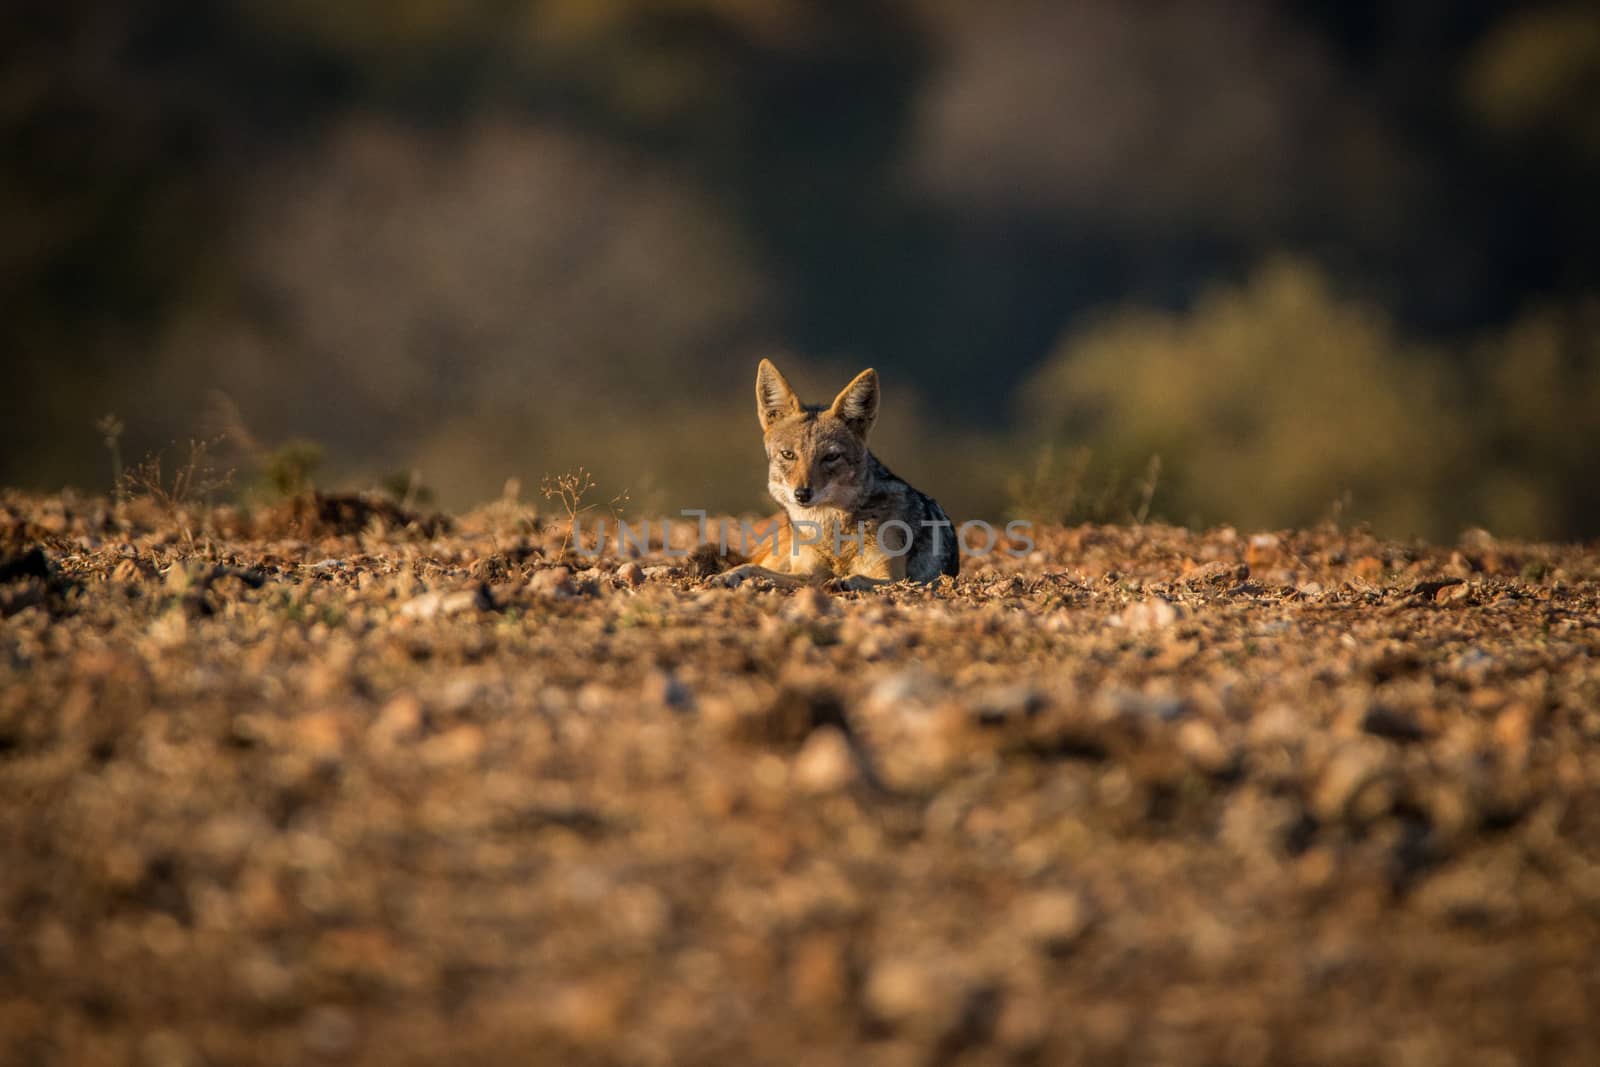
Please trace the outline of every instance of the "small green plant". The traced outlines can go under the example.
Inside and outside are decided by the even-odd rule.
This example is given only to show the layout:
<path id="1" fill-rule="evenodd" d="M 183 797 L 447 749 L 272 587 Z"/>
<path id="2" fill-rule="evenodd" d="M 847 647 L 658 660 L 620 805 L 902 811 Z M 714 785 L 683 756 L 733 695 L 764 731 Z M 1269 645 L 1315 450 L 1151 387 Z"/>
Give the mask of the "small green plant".
<path id="1" fill-rule="evenodd" d="M 260 478 L 269 491 L 279 497 L 295 496 L 312 487 L 312 476 L 322 463 L 324 450 L 316 442 L 304 439 L 292 439 L 267 454 L 262 463 Z"/>
<path id="2" fill-rule="evenodd" d="M 384 478 L 381 483 L 382 490 L 401 507 L 409 510 L 419 507 L 431 507 L 435 500 L 435 492 L 422 482 L 421 471 L 414 469 L 392 473 Z"/>

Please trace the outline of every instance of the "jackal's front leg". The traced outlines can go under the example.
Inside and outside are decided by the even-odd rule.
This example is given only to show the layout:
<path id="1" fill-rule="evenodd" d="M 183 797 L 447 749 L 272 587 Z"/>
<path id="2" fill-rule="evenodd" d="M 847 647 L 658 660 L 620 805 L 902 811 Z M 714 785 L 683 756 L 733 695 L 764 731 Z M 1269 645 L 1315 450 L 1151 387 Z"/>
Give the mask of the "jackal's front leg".
<path id="1" fill-rule="evenodd" d="M 857 574 L 831 580 L 826 587 L 831 591 L 838 592 L 869 592 L 894 583 L 895 579 L 874 577 L 867 575 Z"/>
<path id="2" fill-rule="evenodd" d="M 884 554 L 875 554 L 857 560 L 853 573 L 835 578 L 827 584 L 830 590 L 841 592 L 870 592 L 894 583 L 905 577 L 904 563 L 901 557 Z"/>
<path id="3" fill-rule="evenodd" d="M 711 577 L 707 582 L 708 586 L 716 588 L 734 588 L 751 579 L 763 579 L 783 588 L 796 588 L 810 583 L 809 576 L 797 576 L 776 571 L 754 564 L 743 564 Z"/>

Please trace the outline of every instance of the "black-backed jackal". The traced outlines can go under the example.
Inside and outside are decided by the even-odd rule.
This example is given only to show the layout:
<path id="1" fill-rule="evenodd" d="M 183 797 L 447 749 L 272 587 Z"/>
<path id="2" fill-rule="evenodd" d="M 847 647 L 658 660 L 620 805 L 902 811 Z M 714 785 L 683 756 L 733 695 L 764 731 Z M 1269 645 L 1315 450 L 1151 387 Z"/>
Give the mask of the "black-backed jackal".
<path id="1" fill-rule="evenodd" d="M 766 539 L 747 563 L 716 576 L 713 583 L 731 586 L 756 576 L 786 585 L 832 582 L 839 588 L 861 590 L 903 579 L 924 582 L 958 574 L 959 554 L 956 531 L 938 503 L 889 471 L 867 448 L 867 437 L 878 412 L 880 392 L 876 370 L 864 370 L 827 406 L 803 404 L 775 366 L 765 358 L 759 365 L 756 387 L 757 407 L 769 463 L 769 492 L 785 511 L 775 537 Z"/>

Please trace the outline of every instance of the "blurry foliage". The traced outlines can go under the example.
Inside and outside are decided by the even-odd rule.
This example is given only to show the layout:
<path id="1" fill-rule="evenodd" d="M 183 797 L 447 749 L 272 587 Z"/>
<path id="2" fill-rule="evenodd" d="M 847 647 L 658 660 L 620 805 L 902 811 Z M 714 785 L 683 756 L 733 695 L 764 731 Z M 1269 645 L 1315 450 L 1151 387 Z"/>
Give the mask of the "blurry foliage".
<path id="1" fill-rule="evenodd" d="M 1298 183 L 1317 175 L 1329 200 L 1347 201 L 1348 140 L 1385 137 L 1368 117 L 1344 108 L 1328 51 L 1282 7 L 1235 4 L 1224 19 L 1206 5 L 1123 3 L 1119 0 L 1084 0 L 1069 4 L 1023 2 L 934 5 L 947 56 L 919 102 L 914 159 L 919 179 L 935 196 L 988 215 L 1013 216 L 1081 212 L 1099 226 L 1110 219 L 1135 231 L 1174 226 L 1253 236 L 1292 221 L 1305 191 Z M 1062 42 L 1072 42 L 1073 61 L 1063 62 Z M 1193 111 L 1190 121 L 1174 122 L 1177 115 Z"/>
<path id="2" fill-rule="evenodd" d="M 1150 456 L 1141 478 L 1128 481 L 1119 470 L 1101 471 L 1096 467 L 1092 450 L 1082 447 L 1064 450 L 1048 443 L 1038 449 L 1033 465 L 1007 479 L 1008 517 L 1043 523 L 1144 523 L 1151 517 L 1160 485 L 1161 463 L 1159 456 Z"/>
<path id="3" fill-rule="evenodd" d="M 1027 425 L 1046 440 L 1081 443 L 1103 462 L 1125 470 L 1154 453 L 1165 463 L 1157 511 L 1180 522 L 1232 522 L 1254 527 L 1312 524 L 1336 514 L 1397 534 L 1451 538 L 1470 522 L 1482 523 L 1498 534 L 1529 536 L 1590 526 L 1600 517 L 1581 485 L 1600 459 L 1600 318 L 1592 304 L 1572 314 L 1537 313 L 1481 345 L 1476 361 L 1449 360 L 1442 351 L 1408 343 L 1381 309 L 1336 295 L 1323 273 L 1303 262 L 1280 260 L 1242 285 L 1214 290 L 1185 315 L 1129 309 L 1069 337 L 1021 395 Z M 1088 461 L 1081 458 L 1061 484 L 1082 485 L 1091 476 Z"/>
<path id="4" fill-rule="evenodd" d="M 560 110 L 585 112 L 591 120 L 641 133 L 664 126 L 677 132 L 726 133 L 745 107 L 745 97 L 728 91 L 729 83 L 753 80 L 746 64 L 760 50 L 778 53 L 812 44 L 831 27 L 827 14 L 797 0 L 549 0 L 512 4 L 478 0 L 352 0 L 334 5 L 308 0 L 236 0 L 244 19 L 282 41 L 314 48 L 351 70 L 374 100 L 421 101 L 420 106 L 449 112 L 469 108 L 486 92 L 514 100 L 540 99 Z"/>
<path id="5" fill-rule="evenodd" d="M 366 116 L 333 128 L 313 150 L 260 177 L 236 232 L 239 275 L 226 300 L 176 325 L 154 377 L 157 389 L 176 394 L 212 386 L 249 401 L 252 426 L 268 440 L 307 434 L 341 460 L 330 473 L 368 484 L 391 472 L 397 457 L 423 473 L 453 508 L 494 496 L 509 474 L 531 474 L 536 464 L 591 462 L 608 481 L 659 468 L 708 401 L 743 396 L 769 284 L 739 239 L 695 190 L 668 170 L 557 130 L 491 122 L 459 135 L 426 134 Z M 685 417 L 676 427 L 665 419 L 674 403 Z"/>
<path id="6" fill-rule="evenodd" d="M 1436 488 L 1442 488 L 1462 443 L 1453 386 L 1436 354 L 1407 348 L 1379 309 L 1338 301 L 1317 271 L 1303 264 L 1279 262 L 1244 286 L 1210 292 L 1187 316 L 1128 310 L 1071 336 L 1026 390 L 1023 401 L 1032 425 L 1048 439 L 1084 442 L 1106 461 L 1126 469 L 1155 453 L 1169 466 L 1161 507 L 1176 520 L 1231 521 L 1253 526 L 1315 523 L 1342 492 L 1352 492 L 1359 513 L 1387 530 L 1438 532 Z"/>
<path id="7" fill-rule="evenodd" d="M 1594 487 L 1600 464 L 1600 300 L 1590 300 L 1572 308 L 1536 310 L 1478 347 L 1472 368 L 1480 384 L 1475 423 L 1483 461 L 1468 482 L 1477 493 L 1477 506 L 1496 530 L 1543 536 L 1551 531 L 1600 529 L 1600 494 Z"/>
<path id="8" fill-rule="evenodd" d="M 437 498 L 433 489 L 422 482 L 421 471 L 413 469 L 391 473 L 382 479 L 380 488 L 397 504 L 408 510 L 419 507 L 432 508 L 436 503 Z"/>
<path id="9" fill-rule="evenodd" d="M 302 439 L 293 439 L 280 446 L 263 457 L 260 478 L 267 490 L 276 497 L 292 497 L 310 488 L 312 476 L 322 463 L 324 455 L 322 446 L 313 441 Z"/>
<path id="10" fill-rule="evenodd" d="M 10 377 L 0 396 L 0 481 L 47 488 L 102 481 L 105 458 L 81 427 L 95 410 L 137 411 L 118 447 L 128 455 L 190 432 L 212 389 L 235 395 L 266 442 L 313 438 L 327 447 L 322 479 L 372 486 L 402 468 L 455 508 L 494 496 L 506 478 L 588 464 L 605 483 L 646 486 L 656 507 L 766 508 L 748 386 L 755 352 L 778 338 L 817 359 L 799 372 L 823 389 L 869 362 L 883 370 L 890 397 L 875 443 L 894 468 L 964 513 L 996 513 L 1009 492 L 1060 516 L 1202 516 L 1272 525 L 1318 518 L 1348 490 L 1353 514 L 1401 533 L 1479 521 L 1552 537 L 1594 533 L 1600 519 L 1567 482 L 1589 454 L 1525 412 L 1568 409 L 1591 388 L 1597 357 L 1569 310 L 1600 290 L 1595 16 L 1582 4 L 1238 2 L 1223 17 L 1189 6 L 1038 0 L 527 0 L 219 0 L 59 0 L 8 22 L 0 66 L 0 343 Z M 1064 458 L 1090 448 L 1087 468 L 1032 469 L 1042 441 L 1002 430 L 1021 384 L 1067 332 L 1022 405 Z M 1287 250 L 1320 265 L 1273 267 L 1242 289 L 1196 295 Z M 274 450 L 230 429 L 228 445 L 255 472 Z M 1141 473 L 1156 454 L 1164 465 L 1155 495 L 1140 505 Z M 1111 306 L 1152 308 L 1082 325 Z"/>
<path id="11" fill-rule="evenodd" d="M 1517 135 L 1535 135 L 1551 139 L 1600 164 L 1600 12 L 1591 5 L 1571 4 L 1529 9 L 1509 17 L 1480 43 L 1467 67 L 1466 89 L 1469 102 L 1482 120 L 1498 132 Z"/>

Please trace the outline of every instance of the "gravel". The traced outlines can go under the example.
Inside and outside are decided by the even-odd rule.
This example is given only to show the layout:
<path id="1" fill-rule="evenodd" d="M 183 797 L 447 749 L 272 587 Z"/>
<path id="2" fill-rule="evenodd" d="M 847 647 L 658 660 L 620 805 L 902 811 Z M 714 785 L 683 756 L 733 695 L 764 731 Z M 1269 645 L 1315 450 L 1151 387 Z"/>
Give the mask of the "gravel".
<path id="1" fill-rule="evenodd" d="M 861 594 L 706 588 L 708 566 L 564 556 L 560 524 L 504 505 L 450 519 L 323 497 L 177 520 L 142 502 L 0 495 L 0 1064 L 859 1063 L 1483 1064 L 1600 1061 L 1600 551 L 1500 541 L 1478 530 L 1456 547 L 1383 542 L 1360 531 L 1189 531 L 1164 526 L 1036 528 L 1034 558 L 971 560 L 955 583 Z"/>

